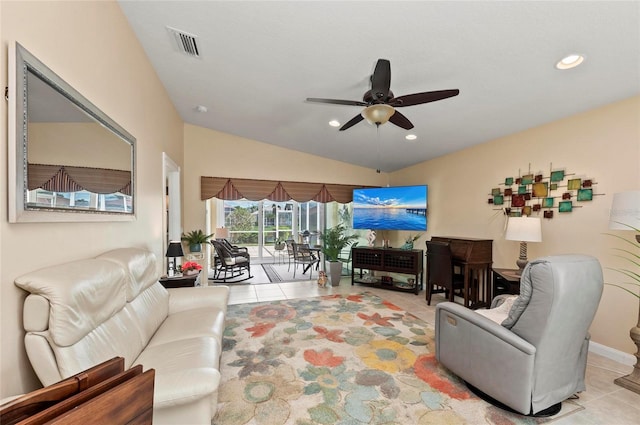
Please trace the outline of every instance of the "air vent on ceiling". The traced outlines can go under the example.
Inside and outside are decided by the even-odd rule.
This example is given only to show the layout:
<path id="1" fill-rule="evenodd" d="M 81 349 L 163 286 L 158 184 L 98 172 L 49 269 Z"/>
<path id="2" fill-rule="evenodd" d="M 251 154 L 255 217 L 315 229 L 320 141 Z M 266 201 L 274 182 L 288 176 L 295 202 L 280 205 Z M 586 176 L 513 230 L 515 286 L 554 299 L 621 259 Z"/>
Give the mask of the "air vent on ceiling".
<path id="1" fill-rule="evenodd" d="M 197 36 L 193 35 L 177 29 L 169 27 L 167 28 L 171 36 L 174 40 L 179 51 L 189 56 L 196 57 L 200 57 L 199 49 L 196 42 Z"/>

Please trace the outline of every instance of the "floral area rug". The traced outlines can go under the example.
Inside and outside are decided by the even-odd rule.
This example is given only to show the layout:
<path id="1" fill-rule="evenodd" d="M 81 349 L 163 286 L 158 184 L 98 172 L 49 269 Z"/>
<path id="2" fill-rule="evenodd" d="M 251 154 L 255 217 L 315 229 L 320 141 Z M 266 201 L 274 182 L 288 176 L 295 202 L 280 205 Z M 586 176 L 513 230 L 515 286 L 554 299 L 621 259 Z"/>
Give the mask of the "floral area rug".
<path id="1" fill-rule="evenodd" d="M 583 408 L 572 402 L 563 402 L 563 410 L 552 418 L 536 419 L 510 413 L 489 404 L 474 396 L 460 380 L 438 364 L 435 358 L 434 331 L 426 322 L 375 295 L 366 292 L 361 294 L 341 295 L 229 306 L 221 362 L 222 381 L 219 392 L 218 412 L 212 423 L 218 425 L 262 424 L 267 425 L 289 424 L 298 425 L 333 424 L 349 425 L 372 424 L 398 425 L 421 424 L 534 424 L 556 420 Z"/>

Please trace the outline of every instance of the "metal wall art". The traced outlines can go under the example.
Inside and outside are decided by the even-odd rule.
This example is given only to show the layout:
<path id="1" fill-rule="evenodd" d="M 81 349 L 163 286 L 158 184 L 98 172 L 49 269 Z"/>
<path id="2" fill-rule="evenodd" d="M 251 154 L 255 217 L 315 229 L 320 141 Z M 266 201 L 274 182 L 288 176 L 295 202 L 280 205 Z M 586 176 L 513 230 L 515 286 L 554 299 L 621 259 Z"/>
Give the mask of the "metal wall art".
<path id="1" fill-rule="evenodd" d="M 551 163 L 549 167 L 549 174 L 545 175 L 541 172 L 531 173 L 531 163 L 526 174 L 522 175 L 520 169 L 517 177 L 506 177 L 502 183 L 492 189 L 488 203 L 498 207 L 507 215 L 516 217 L 524 215 L 529 216 L 542 214 L 544 218 L 553 219 L 555 209 L 560 213 L 567 213 L 572 212 L 574 208 L 581 208 L 583 202 L 592 201 L 594 196 L 604 195 L 594 193 L 594 187 L 597 183 L 591 178 L 578 177 L 575 173 L 569 174 L 564 170 L 554 170 Z"/>

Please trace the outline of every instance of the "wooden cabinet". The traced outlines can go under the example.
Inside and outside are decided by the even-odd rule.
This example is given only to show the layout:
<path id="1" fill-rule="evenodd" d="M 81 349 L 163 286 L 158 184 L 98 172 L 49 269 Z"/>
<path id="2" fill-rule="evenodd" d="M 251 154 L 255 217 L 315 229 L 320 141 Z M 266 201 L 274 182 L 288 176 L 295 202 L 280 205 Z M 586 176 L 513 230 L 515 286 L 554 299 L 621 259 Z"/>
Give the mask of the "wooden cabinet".
<path id="1" fill-rule="evenodd" d="M 352 251 L 352 285 L 356 283 L 405 292 L 414 292 L 417 296 L 423 284 L 423 260 L 424 256 L 422 250 L 407 250 L 388 248 L 356 247 Z M 380 271 L 405 275 L 411 275 L 398 278 L 388 276 L 374 276 L 372 271 Z M 365 275 L 364 270 L 370 271 Z"/>

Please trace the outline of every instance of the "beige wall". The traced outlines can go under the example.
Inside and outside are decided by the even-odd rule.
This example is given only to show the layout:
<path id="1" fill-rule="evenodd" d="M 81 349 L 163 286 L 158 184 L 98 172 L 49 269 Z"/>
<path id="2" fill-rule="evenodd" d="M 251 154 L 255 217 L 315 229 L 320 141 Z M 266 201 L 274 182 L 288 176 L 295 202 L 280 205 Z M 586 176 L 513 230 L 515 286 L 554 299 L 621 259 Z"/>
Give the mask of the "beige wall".
<path id="1" fill-rule="evenodd" d="M 567 173 L 576 173 L 576 177 L 591 178 L 596 182 L 594 201 L 579 203 L 584 207 L 575 209 L 570 213 L 560 214 L 555 210 L 553 219 L 542 220 L 543 242 L 528 244 L 528 258 L 565 253 L 582 253 L 596 256 L 604 267 L 620 267 L 621 263 L 614 255 L 613 247 L 620 247 L 620 242 L 609 236 L 608 220 L 612 197 L 615 192 L 640 189 L 640 96 L 626 100 L 471 148 L 399 171 L 391 175 L 391 184 L 429 184 L 428 235 L 419 241 L 424 247 L 424 240 L 434 235 L 445 235 L 493 238 L 494 262 L 495 267 L 513 268 L 519 252 L 519 242 L 504 241 L 503 234 L 505 219 L 502 213 L 487 203 L 491 189 L 510 175 L 517 177 L 520 169 L 524 175 L 531 164 L 531 172 L 549 175 L 550 163 L 556 169 L 565 169 Z M 638 300 L 615 287 L 606 287 L 592 330 L 592 341 L 629 353 L 636 351 L 629 337 L 629 329 L 634 326 L 638 318 Z M 630 281 L 619 274 L 605 269 L 605 281 L 614 282 Z M 610 231 L 631 239 L 631 232 Z"/>
<path id="2" fill-rule="evenodd" d="M 137 220 L 133 222 L 9 224 L 7 214 L 7 178 L 0 178 L 2 193 L 0 201 L 0 398 L 34 389 L 40 384 L 33 374 L 24 350 L 22 326 L 22 304 L 26 294 L 13 285 L 13 281 L 19 275 L 44 266 L 95 255 L 113 248 L 128 246 L 147 247 L 161 257 L 163 231 L 162 226 L 163 209 L 162 152 L 166 151 L 180 166 L 183 160 L 182 123 L 116 2 L 112 1 L 36 2 L 0 1 L 0 29 L 2 45 L 1 87 L 6 86 L 8 45 L 17 41 L 104 112 L 137 138 Z M 1 132 L 0 175 L 7 176 L 7 103 L 3 101 L 0 105 Z"/>

